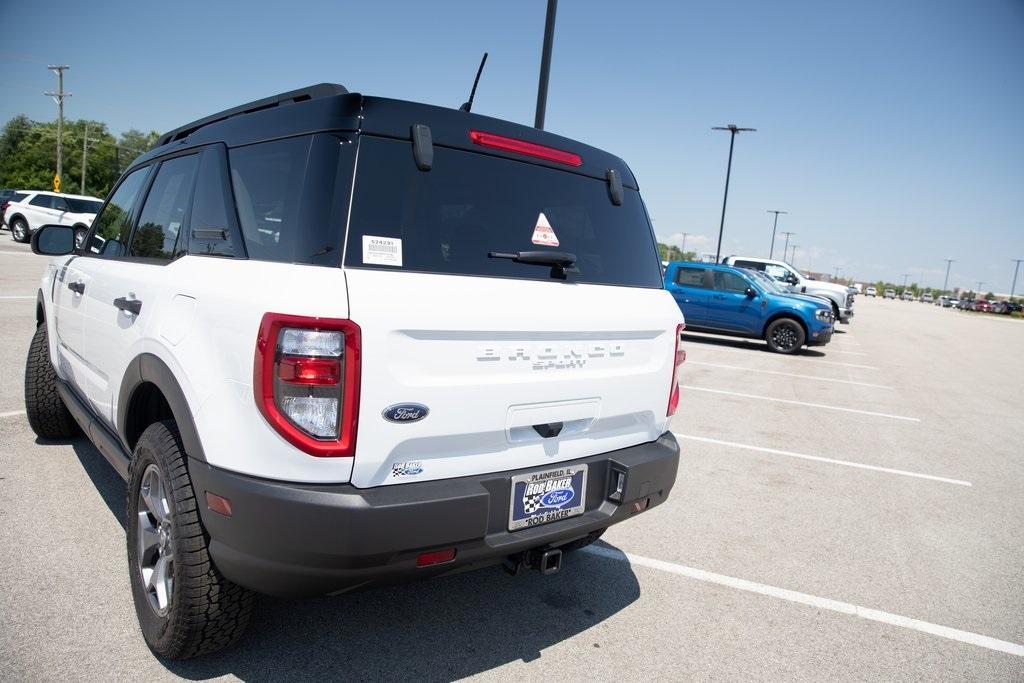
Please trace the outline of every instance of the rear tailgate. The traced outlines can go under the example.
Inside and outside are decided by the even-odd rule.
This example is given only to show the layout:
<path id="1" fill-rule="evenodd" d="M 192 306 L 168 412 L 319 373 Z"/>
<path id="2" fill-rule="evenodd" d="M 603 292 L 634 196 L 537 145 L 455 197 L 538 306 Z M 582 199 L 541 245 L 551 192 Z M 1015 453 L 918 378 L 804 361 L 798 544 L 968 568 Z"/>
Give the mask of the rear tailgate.
<path id="1" fill-rule="evenodd" d="M 604 180 L 496 156 L 435 146 L 432 170 L 424 172 L 415 168 L 409 142 L 362 136 L 344 261 L 351 317 L 362 329 L 362 373 L 359 428 L 352 483 L 361 487 L 464 476 L 554 464 L 655 440 L 665 430 L 679 309 L 663 289 L 653 237 L 638 192 L 627 187 L 622 205 L 613 205 Z M 490 253 L 546 249 L 574 253 L 579 271 L 560 279 L 549 267 L 489 257 Z M 415 420 L 391 421 L 384 414 L 405 403 L 423 406 Z"/>

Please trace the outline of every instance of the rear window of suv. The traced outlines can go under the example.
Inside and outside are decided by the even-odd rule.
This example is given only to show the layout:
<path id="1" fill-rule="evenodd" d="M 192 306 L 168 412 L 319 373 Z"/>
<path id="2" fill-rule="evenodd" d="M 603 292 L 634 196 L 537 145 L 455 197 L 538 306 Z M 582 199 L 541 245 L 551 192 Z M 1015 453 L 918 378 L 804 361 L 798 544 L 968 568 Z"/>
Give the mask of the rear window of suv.
<path id="1" fill-rule="evenodd" d="M 568 273 L 568 282 L 658 288 L 663 286 L 654 239 L 638 191 L 625 187 L 622 206 L 612 204 L 606 182 L 570 172 L 483 154 L 435 146 L 432 170 L 418 171 L 409 142 L 365 136 L 361 140 L 345 259 L 345 266 L 462 275 L 550 280 L 550 267 L 488 257 L 489 252 L 554 251 L 574 253 L 579 273 Z"/>

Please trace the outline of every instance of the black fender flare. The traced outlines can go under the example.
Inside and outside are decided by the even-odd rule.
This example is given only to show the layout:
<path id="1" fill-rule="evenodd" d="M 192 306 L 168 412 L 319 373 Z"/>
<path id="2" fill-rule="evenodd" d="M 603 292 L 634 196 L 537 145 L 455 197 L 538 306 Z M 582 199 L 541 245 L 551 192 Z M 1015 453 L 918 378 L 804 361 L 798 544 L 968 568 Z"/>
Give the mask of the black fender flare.
<path id="1" fill-rule="evenodd" d="M 37 327 L 45 323 L 45 304 L 44 295 L 42 289 L 38 289 L 37 292 L 36 319 Z"/>
<path id="2" fill-rule="evenodd" d="M 123 377 L 118 398 L 117 430 L 119 437 L 127 446 L 127 412 L 136 390 L 144 383 L 152 383 L 158 388 L 166 399 L 176 422 L 185 450 L 189 457 L 206 462 L 205 456 L 191 412 L 183 392 L 170 368 L 157 356 L 149 353 L 142 353 L 130 362 Z"/>

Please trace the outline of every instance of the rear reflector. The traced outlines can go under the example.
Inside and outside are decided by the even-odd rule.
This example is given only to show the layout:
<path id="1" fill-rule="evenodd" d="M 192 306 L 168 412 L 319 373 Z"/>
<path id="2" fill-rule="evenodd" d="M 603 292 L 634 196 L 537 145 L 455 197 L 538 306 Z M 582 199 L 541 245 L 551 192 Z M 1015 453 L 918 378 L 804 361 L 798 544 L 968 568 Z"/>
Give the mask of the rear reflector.
<path id="1" fill-rule="evenodd" d="M 580 156 L 574 153 L 533 143 L 526 141 L 485 132 L 475 130 L 471 130 L 468 135 L 473 143 L 482 146 L 535 157 L 576 167 L 581 166 L 583 162 Z"/>
<path id="2" fill-rule="evenodd" d="M 678 383 L 678 369 L 685 361 L 686 355 L 684 350 L 681 345 L 681 334 L 685 327 L 685 324 L 679 324 L 676 329 L 675 338 L 675 350 L 673 360 L 673 364 L 672 377 L 670 387 L 670 395 L 667 408 L 667 416 L 670 417 L 677 411 L 680 397 L 680 391 Z"/>
<path id="3" fill-rule="evenodd" d="M 232 508 L 230 500 L 216 494 L 207 491 L 206 496 L 207 504 L 209 509 L 222 515 L 228 517 L 232 517 Z"/>
<path id="4" fill-rule="evenodd" d="M 417 567 L 422 567 L 434 565 L 452 561 L 455 557 L 456 553 L 456 548 L 444 549 L 446 550 L 433 551 L 420 554 L 417 558 L 416 563 Z"/>
<path id="5" fill-rule="evenodd" d="M 315 358 L 286 356 L 281 358 L 278 367 L 278 376 L 283 381 L 296 384 L 323 385 L 334 385 L 340 383 L 341 367 L 339 360 L 335 358 Z"/>

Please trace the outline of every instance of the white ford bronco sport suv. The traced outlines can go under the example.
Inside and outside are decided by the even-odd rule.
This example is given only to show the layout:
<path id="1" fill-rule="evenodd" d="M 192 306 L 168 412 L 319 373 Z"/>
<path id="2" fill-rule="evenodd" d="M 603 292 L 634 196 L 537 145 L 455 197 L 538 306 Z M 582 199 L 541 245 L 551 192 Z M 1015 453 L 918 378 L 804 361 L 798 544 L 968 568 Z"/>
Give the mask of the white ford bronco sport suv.
<path id="1" fill-rule="evenodd" d="M 675 482 L 680 450 L 667 425 L 677 406 L 682 315 L 662 284 L 655 240 L 634 177 L 619 157 L 547 132 L 461 111 L 359 95 L 325 83 L 244 105 L 168 132 L 121 177 L 78 249 L 70 226 L 46 225 L 32 235 L 33 251 L 53 256 L 38 293 L 37 322 L 26 369 L 26 408 L 31 427 L 42 438 L 68 438 L 82 431 L 127 482 L 127 555 L 135 607 L 144 637 L 155 652 L 170 659 L 193 656 L 231 645 L 244 630 L 256 592 L 282 596 L 322 595 L 489 565 L 557 571 L 564 551 L 590 544 L 608 527 L 664 502 Z"/>
<path id="2" fill-rule="evenodd" d="M 848 324 L 854 315 L 853 306 L 856 289 L 843 285 L 811 279 L 786 262 L 755 257 L 741 256 L 728 256 L 721 261 L 725 265 L 762 271 L 787 287 L 793 292 L 815 296 L 826 299 L 832 304 L 834 319 L 843 324 Z"/>

